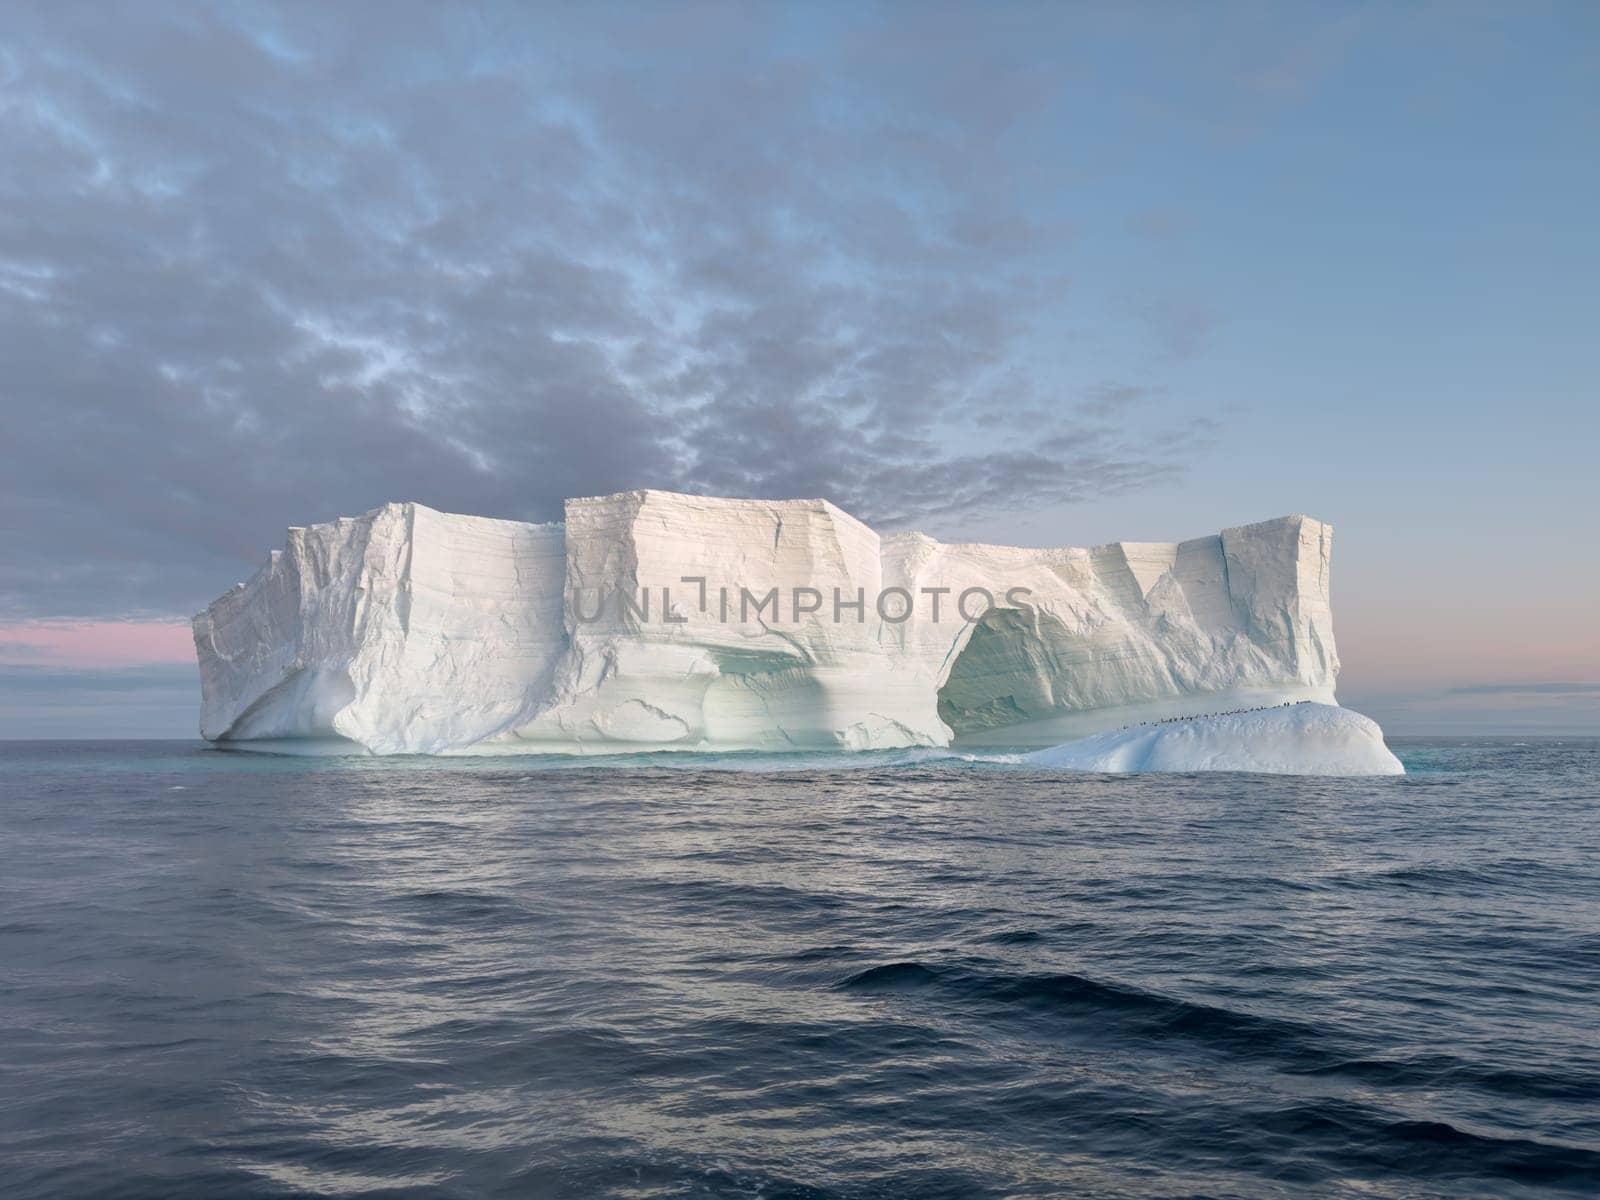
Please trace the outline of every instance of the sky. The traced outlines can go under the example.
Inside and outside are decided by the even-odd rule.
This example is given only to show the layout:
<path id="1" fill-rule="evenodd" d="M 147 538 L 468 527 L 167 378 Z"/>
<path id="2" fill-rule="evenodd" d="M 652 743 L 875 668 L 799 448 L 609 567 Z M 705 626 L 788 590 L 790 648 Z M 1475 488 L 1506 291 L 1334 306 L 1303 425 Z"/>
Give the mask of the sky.
<path id="1" fill-rule="evenodd" d="M 563 497 L 648 487 L 737 496 L 826 497 L 878 527 L 1033 546 L 1180 539 L 1293 512 L 1331 521 L 1340 698 L 1398 733 L 1600 733 L 1600 363 L 1600 5 L 1578 3 L 411 5 L 8 3 L 0 22 L 0 736 L 195 736 L 199 690 L 186 618 L 260 565 L 286 529 L 404 499 L 483 516 L 558 520 Z"/>

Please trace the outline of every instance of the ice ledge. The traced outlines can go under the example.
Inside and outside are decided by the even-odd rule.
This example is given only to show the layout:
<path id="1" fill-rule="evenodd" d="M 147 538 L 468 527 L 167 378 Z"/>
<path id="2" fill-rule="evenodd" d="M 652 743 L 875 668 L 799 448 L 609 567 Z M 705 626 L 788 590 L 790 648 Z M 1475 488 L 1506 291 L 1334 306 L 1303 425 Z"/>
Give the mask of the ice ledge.
<path id="1" fill-rule="evenodd" d="M 1385 745 L 1378 724 L 1357 712 L 1332 705 L 1304 702 L 1265 709 L 1151 723 L 1108 732 L 1021 756 L 1019 761 L 1032 766 L 1090 772 L 1237 772 L 1329 776 L 1384 776 L 1405 774 L 1403 765 Z"/>

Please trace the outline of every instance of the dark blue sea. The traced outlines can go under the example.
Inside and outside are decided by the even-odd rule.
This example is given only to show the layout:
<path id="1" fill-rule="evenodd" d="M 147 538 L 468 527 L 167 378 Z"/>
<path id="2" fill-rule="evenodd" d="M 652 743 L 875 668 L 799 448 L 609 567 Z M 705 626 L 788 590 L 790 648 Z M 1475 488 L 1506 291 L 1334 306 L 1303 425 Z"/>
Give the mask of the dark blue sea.
<path id="1" fill-rule="evenodd" d="M 7 1197 L 1211 1197 L 1508 1197 L 1600 1194 L 1600 740 L 1398 741 L 1405 779 L 1044 775 L 906 755 L 856 759 L 646 759 L 628 766 L 521 760 L 311 760 L 226 753 L 180 742 L 0 744 L 0 1193 Z"/>

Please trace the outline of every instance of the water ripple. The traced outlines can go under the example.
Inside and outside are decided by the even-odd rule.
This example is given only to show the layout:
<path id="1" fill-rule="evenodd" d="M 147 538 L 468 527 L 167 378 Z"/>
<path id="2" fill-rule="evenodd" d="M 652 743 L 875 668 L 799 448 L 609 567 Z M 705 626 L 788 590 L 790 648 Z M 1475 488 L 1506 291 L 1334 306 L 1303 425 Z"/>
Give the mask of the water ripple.
<path id="1" fill-rule="evenodd" d="M 0 749 L 0 1132 L 8 1197 L 1019 1196 L 1419 1197 L 1593 1195 L 1600 1175 L 1600 743 L 1574 740 L 1407 744 L 1407 778 L 1353 781 L 1239 777 L 1069 777 L 900 755 L 847 761 L 756 756 L 708 764 L 652 756 L 630 765 L 561 762 L 290 760 L 217 754 L 178 744 L 12 744 Z"/>

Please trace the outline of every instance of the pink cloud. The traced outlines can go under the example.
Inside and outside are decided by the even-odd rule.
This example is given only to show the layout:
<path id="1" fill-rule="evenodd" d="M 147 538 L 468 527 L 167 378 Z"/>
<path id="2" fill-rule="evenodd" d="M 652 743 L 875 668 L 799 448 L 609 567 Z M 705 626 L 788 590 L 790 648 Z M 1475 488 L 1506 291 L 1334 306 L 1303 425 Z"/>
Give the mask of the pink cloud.
<path id="1" fill-rule="evenodd" d="M 190 625 L 185 621 L 33 621 L 0 626 L 0 663 L 94 668 L 194 662 L 195 654 Z"/>

